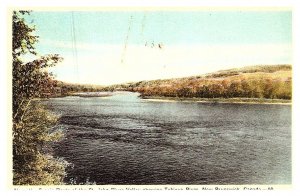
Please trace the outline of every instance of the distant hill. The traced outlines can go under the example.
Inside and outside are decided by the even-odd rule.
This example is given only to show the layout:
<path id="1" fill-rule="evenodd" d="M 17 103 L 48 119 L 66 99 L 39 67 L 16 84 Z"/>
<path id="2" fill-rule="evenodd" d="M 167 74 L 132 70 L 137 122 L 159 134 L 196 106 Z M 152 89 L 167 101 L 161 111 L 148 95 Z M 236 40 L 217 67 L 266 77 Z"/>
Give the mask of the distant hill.
<path id="1" fill-rule="evenodd" d="M 95 92 L 102 91 L 103 87 L 104 86 L 89 84 L 80 84 L 70 83 L 54 80 L 50 81 L 52 82 L 54 87 L 51 89 L 47 89 L 44 94 L 45 97 L 58 97 L 72 95 L 75 93 L 84 92 Z"/>
<path id="2" fill-rule="evenodd" d="M 140 92 L 144 96 L 182 97 L 186 97 L 190 98 L 194 97 L 205 98 L 235 98 L 239 97 L 246 98 L 286 99 L 291 99 L 292 95 L 292 65 L 259 65 L 257 66 L 250 66 L 220 71 L 203 75 L 189 77 L 159 80 L 143 81 L 109 86 L 104 88 L 103 90 L 127 90 L 136 92 Z"/>

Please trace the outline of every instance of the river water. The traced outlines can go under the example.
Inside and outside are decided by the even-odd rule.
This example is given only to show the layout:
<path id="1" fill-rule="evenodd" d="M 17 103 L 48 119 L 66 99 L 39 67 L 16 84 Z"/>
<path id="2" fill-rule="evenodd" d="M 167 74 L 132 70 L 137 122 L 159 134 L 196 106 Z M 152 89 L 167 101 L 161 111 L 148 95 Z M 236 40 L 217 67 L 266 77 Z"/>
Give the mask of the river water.
<path id="1" fill-rule="evenodd" d="M 133 185 L 148 184 L 249 184 L 291 184 L 291 105 L 234 104 L 183 102 L 153 102 L 139 98 L 138 93 L 118 92 L 109 97 L 69 97 L 48 99 L 47 104 L 49 109 L 62 116 L 57 126 L 65 131 L 65 137 L 59 142 L 53 145 L 54 156 L 62 157 L 72 165 L 67 168 L 67 175 L 65 179 L 66 183 L 83 183 L 90 182 L 98 184 L 129 184 Z"/>

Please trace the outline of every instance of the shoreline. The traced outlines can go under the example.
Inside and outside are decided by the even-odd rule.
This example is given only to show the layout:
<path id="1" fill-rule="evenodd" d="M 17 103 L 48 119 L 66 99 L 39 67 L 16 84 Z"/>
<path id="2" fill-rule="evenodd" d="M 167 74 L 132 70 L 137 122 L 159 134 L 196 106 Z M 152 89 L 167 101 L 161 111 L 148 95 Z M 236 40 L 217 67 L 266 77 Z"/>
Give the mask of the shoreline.
<path id="1" fill-rule="evenodd" d="M 269 99 L 249 98 L 187 98 L 173 97 L 153 96 L 141 96 L 141 99 L 148 101 L 155 102 L 188 102 L 207 103 L 223 103 L 242 104 L 265 104 L 284 105 L 292 105 L 292 101 L 290 100 L 276 99 Z"/>
<path id="2" fill-rule="evenodd" d="M 112 93 L 106 93 L 106 92 L 104 93 L 100 92 L 102 93 L 96 92 L 81 92 L 77 93 L 71 93 L 60 95 L 52 95 L 47 98 L 56 98 L 73 97 L 81 97 L 85 98 L 92 97 L 108 97 L 112 96 Z"/>

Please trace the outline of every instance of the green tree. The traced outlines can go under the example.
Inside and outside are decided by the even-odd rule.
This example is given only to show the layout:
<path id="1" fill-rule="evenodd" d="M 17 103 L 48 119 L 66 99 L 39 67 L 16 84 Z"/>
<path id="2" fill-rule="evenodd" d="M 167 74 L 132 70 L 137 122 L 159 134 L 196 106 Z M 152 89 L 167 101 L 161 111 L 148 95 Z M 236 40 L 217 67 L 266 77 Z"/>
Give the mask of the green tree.
<path id="1" fill-rule="evenodd" d="M 34 46 L 37 41 L 38 43 L 38 36 L 34 35 L 35 28 L 28 25 L 22 15 L 30 13 L 27 11 L 20 11 L 18 12 L 13 12 L 12 37 L 13 38 L 12 43 L 13 69 L 13 114 L 14 120 L 19 121 L 23 114 L 28 104 L 33 98 L 41 97 L 45 94 L 45 89 L 50 90 L 54 88 L 55 84 L 53 81 L 52 75 L 45 70 L 47 68 L 55 65 L 63 59 L 57 54 L 53 54 L 42 56 L 37 58 L 33 61 L 25 63 L 21 60 L 24 55 L 28 55 L 29 52 L 36 57 L 38 57 Z"/>
<path id="2" fill-rule="evenodd" d="M 38 42 L 38 36 L 34 35 L 35 27 L 27 24 L 24 18 L 24 14 L 31 14 L 27 11 L 14 11 L 12 18 L 12 55 L 13 59 L 12 66 L 13 66 L 12 73 L 13 79 L 12 83 L 13 95 L 12 94 L 13 102 L 12 104 L 13 110 L 13 184 L 61 184 L 64 172 L 64 164 L 50 156 L 43 153 L 42 149 L 46 142 L 53 141 L 59 138 L 61 132 L 50 132 L 50 128 L 55 124 L 57 118 L 44 109 L 37 99 L 45 96 L 47 92 L 51 91 L 55 87 L 55 83 L 51 74 L 47 72 L 46 68 L 55 65 L 63 59 L 57 54 L 53 54 L 42 56 L 38 56 L 34 44 Z M 36 59 L 28 63 L 22 60 L 27 55 L 33 55 Z"/>

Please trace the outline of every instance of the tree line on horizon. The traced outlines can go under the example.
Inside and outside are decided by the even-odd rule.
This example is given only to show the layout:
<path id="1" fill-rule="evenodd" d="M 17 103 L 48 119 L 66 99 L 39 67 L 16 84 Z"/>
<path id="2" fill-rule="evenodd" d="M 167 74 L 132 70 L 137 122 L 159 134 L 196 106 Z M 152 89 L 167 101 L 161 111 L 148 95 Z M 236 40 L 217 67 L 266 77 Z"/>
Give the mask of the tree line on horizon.
<path id="1" fill-rule="evenodd" d="M 215 72 L 200 76 L 196 76 L 183 78 L 153 80 L 149 81 L 142 81 L 123 84 L 112 85 L 104 87 L 100 85 L 86 84 L 80 84 L 70 83 L 54 80 L 50 81 L 53 83 L 53 88 L 48 88 L 44 93 L 44 97 L 51 97 L 68 96 L 78 92 L 86 92 L 109 91 L 123 90 L 141 93 L 142 96 L 161 96 L 168 97 L 191 98 L 254 98 L 277 99 L 286 99 L 288 100 L 292 98 L 292 90 L 291 65 L 261 65 L 259 66 L 251 66 Z"/>
<path id="2" fill-rule="evenodd" d="M 278 99 L 291 99 L 292 96 L 291 91 L 291 81 L 271 80 L 267 79 L 265 80 L 251 81 L 243 80 L 231 82 L 224 80 L 219 83 L 214 83 L 192 86 L 178 86 L 174 85 L 170 86 L 138 87 L 130 89 L 136 92 L 140 92 L 144 96 L 163 96 L 168 97 L 207 98 L 255 98 Z"/>
<path id="3" fill-rule="evenodd" d="M 104 86 L 99 85 L 89 84 L 80 84 L 64 82 L 56 80 L 52 80 L 53 86 L 53 88 L 49 89 L 45 89 L 43 93 L 43 97 L 54 97 L 69 96 L 75 93 L 82 92 L 95 92 L 102 91 L 103 87 Z"/>
<path id="4" fill-rule="evenodd" d="M 266 66 L 253 66 L 240 69 L 234 69 L 217 72 L 201 76 L 183 78 L 159 80 L 147 81 L 142 81 L 134 83 L 115 85 L 104 88 L 104 90 L 110 91 L 119 90 L 117 89 L 132 91 L 141 93 L 142 96 L 157 96 L 170 97 L 193 98 L 254 98 L 277 99 L 292 99 L 292 90 L 291 65 L 268 65 Z"/>

